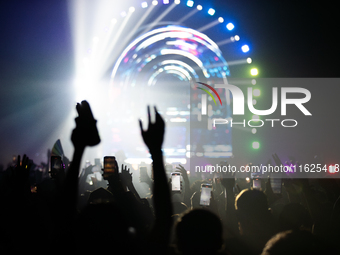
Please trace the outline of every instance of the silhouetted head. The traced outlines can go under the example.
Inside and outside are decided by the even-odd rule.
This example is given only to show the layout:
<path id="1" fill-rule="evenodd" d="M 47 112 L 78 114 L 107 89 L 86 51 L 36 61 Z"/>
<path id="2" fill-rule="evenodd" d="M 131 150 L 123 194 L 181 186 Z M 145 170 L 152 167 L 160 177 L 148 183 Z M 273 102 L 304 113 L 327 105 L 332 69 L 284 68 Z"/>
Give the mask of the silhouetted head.
<path id="1" fill-rule="evenodd" d="M 245 189 L 240 192 L 236 198 L 235 204 L 235 208 L 240 211 L 245 212 L 254 212 L 254 210 L 257 212 L 262 212 L 268 210 L 268 204 L 266 195 L 261 191 L 257 189 Z"/>
<path id="2" fill-rule="evenodd" d="M 311 255 L 332 254 L 336 254 L 334 250 L 329 246 L 325 244 L 325 243 L 308 231 L 295 231 L 289 230 L 291 231 L 287 231 L 279 233 L 270 239 L 265 246 L 264 251 L 263 249 L 262 255 Z"/>
<path id="3" fill-rule="evenodd" d="M 241 191 L 236 198 L 235 206 L 240 227 L 241 234 L 255 234 L 265 230 L 267 223 L 269 223 L 271 218 L 271 214 L 268 207 L 267 197 L 262 191 L 255 189 L 246 189 Z"/>
<path id="4" fill-rule="evenodd" d="M 88 200 L 88 204 L 95 204 L 106 203 L 110 203 L 114 201 L 114 199 L 112 193 L 106 189 L 105 189 L 101 187 L 91 192 L 89 197 Z"/>
<path id="5" fill-rule="evenodd" d="M 213 254 L 217 252 L 222 246 L 222 225 L 220 220 L 215 214 L 210 211 L 203 209 L 194 209 L 184 214 L 179 218 L 175 228 L 175 233 L 177 241 L 177 249 L 184 254 Z"/>

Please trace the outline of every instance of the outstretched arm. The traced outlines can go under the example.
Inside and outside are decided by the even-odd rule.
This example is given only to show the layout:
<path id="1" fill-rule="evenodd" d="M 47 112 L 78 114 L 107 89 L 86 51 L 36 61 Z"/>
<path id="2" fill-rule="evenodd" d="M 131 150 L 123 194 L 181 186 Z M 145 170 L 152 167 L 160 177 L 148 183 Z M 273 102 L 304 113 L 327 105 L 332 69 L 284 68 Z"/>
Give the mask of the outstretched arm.
<path id="1" fill-rule="evenodd" d="M 141 199 L 139 195 L 134 186 L 132 179 L 132 173 L 130 173 L 130 169 L 125 165 L 125 167 L 122 163 L 120 178 L 121 176 L 122 181 L 124 184 L 135 197 L 139 202 Z"/>
<path id="2" fill-rule="evenodd" d="M 172 213 L 172 207 L 170 195 L 170 191 L 168 187 L 164 166 L 162 149 L 162 145 L 164 137 L 165 125 L 164 121 L 160 115 L 157 111 L 156 107 L 154 108 L 156 117 L 155 119 L 155 123 L 151 123 L 150 107 L 148 107 L 148 128 L 145 132 L 143 129 L 141 120 L 139 121 L 140 125 L 141 131 L 142 136 L 145 143 L 149 149 L 153 162 L 154 172 L 154 178 L 153 195 L 155 214 L 155 223 L 151 237 L 152 239 L 151 241 L 159 245 L 167 245 L 169 241 L 171 225 L 172 225 L 172 221 L 171 217 Z"/>
<path id="3" fill-rule="evenodd" d="M 78 190 L 78 178 L 81 160 L 86 146 L 93 146 L 99 144 L 100 140 L 98 132 L 96 125 L 96 121 L 93 116 L 90 106 L 87 101 L 83 101 L 75 106 L 79 116 L 75 119 L 76 123 L 76 127 L 72 133 L 71 140 L 74 146 L 74 150 L 73 159 L 69 169 L 66 176 L 63 189 L 62 199 L 64 200 L 66 208 L 71 210 L 68 212 L 74 212 L 76 205 Z"/>

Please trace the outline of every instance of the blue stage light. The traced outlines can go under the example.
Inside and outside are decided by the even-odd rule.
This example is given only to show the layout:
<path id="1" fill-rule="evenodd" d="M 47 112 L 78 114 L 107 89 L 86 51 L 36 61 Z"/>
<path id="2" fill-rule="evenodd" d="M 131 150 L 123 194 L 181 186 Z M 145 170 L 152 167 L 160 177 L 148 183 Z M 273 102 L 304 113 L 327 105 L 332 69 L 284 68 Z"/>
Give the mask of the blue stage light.
<path id="1" fill-rule="evenodd" d="M 228 23 L 226 26 L 226 28 L 230 31 L 234 29 L 234 25 L 232 23 Z"/>
<path id="2" fill-rule="evenodd" d="M 189 7 L 193 7 L 194 3 L 194 1 L 190 0 L 187 1 L 187 6 Z"/>
<path id="3" fill-rule="evenodd" d="M 245 53 L 249 51 L 249 46 L 247 45 L 243 45 L 241 48 L 241 50 Z"/>
<path id="4" fill-rule="evenodd" d="M 215 14 L 215 10 L 212 8 L 211 8 L 208 10 L 208 14 L 212 16 Z"/>

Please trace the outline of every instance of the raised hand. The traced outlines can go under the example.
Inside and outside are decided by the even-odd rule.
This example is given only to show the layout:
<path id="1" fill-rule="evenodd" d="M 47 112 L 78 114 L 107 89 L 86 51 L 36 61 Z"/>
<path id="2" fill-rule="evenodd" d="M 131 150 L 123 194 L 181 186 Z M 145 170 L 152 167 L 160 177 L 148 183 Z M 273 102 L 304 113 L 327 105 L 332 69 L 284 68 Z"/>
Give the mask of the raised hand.
<path id="1" fill-rule="evenodd" d="M 144 142 L 147 146 L 149 148 L 150 152 L 154 151 L 161 150 L 163 142 L 164 137 L 165 125 L 164 121 L 160 115 L 157 111 L 156 107 L 154 107 L 156 117 L 155 118 L 155 123 L 151 123 L 150 107 L 148 105 L 147 109 L 148 113 L 148 128 L 145 132 L 143 129 L 142 122 L 140 119 L 139 121 L 141 132 Z"/>
<path id="2" fill-rule="evenodd" d="M 130 169 L 125 165 L 125 167 L 122 163 L 121 171 L 120 175 L 121 179 L 123 182 L 127 187 L 131 186 L 132 182 L 132 173 L 130 173 Z"/>
<path id="3" fill-rule="evenodd" d="M 182 175 L 184 179 L 188 178 L 187 171 L 183 166 L 179 164 L 180 165 L 175 168 L 177 169 L 176 172 L 180 172 Z"/>
<path id="4" fill-rule="evenodd" d="M 93 116 L 90 106 L 87 101 L 83 101 L 75 106 L 79 116 L 75 119 L 76 127 L 73 131 L 71 136 L 71 140 L 74 146 L 75 150 L 74 150 L 72 162 L 66 176 L 63 186 L 62 191 L 63 207 L 65 219 L 72 219 L 76 211 L 78 188 L 79 185 L 78 180 L 80 165 L 81 160 L 86 146 L 92 146 L 97 145 L 100 141 L 98 131 L 96 125 L 96 121 Z"/>
<path id="5" fill-rule="evenodd" d="M 96 145 L 100 143 L 100 139 L 96 125 L 96 121 L 93 116 L 89 103 L 86 101 L 82 101 L 81 104 L 77 103 L 76 108 L 76 109 L 78 113 L 78 117 L 75 119 L 76 123 L 76 127 L 73 131 L 72 134 L 71 139 L 75 147 L 79 146 L 83 147 L 88 146 L 92 146 Z"/>

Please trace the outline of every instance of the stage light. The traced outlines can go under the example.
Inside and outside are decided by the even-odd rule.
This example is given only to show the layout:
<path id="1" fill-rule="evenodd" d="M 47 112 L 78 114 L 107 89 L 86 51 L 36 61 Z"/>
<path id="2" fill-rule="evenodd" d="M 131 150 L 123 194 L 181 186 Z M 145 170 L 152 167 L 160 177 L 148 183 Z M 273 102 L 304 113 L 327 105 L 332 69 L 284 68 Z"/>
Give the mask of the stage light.
<path id="1" fill-rule="evenodd" d="M 243 45 L 241 48 L 244 53 L 248 52 L 249 50 L 249 46 L 247 45 Z"/>
<path id="2" fill-rule="evenodd" d="M 258 129 L 254 128 L 251 130 L 252 134 L 254 134 L 258 131 L 256 130 Z"/>
<path id="3" fill-rule="evenodd" d="M 251 58 L 247 58 L 247 62 L 248 64 L 252 63 L 252 59 Z"/>
<path id="4" fill-rule="evenodd" d="M 235 41 L 239 41 L 240 39 L 241 38 L 237 35 L 235 35 L 234 38 Z"/>
<path id="5" fill-rule="evenodd" d="M 224 22 L 224 18 L 223 17 L 219 17 L 218 20 L 221 24 L 222 23 Z"/>
<path id="6" fill-rule="evenodd" d="M 260 143 L 255 141 L 255 142 L 252 143 L 252 148 L 255 149 L 259 149 L 260 147 Z"/>
<path id="7" fill-rule="evenodd" d="M 124 11 L 122 11 L 120 15 L 123 17 L 125 17 L 127 13 Z"/>
<path id="8" fill-rule="evenodd" d="M 253 121 L 259 121 L 260 119 L 259 115 L 253 115 L 252 118 Z"/>
<path id="9" fill-rule="evenodd" d="M 180 4 L 180 0 L 175 0 L 174 3 L 176 4 Z"/>
<path id="10" fill-rule="evenodd" d="M 114 17 L 111 21 L 111 24 L 115 24 L 117 21 Z"/>
<path id="11" fill-rule="evenodd" d="M 201 5 L 197 5 L 197 9 L 200 10 L 204 9 L 203 8 Z"/>
<path id="12" fill-rule="evenodd" d="M 169 4 L 169 0 L 163 0 L 163 4 Z"/>
<path id="13" fill-rule="evenodd" d="M 211 8 L 208 10 L 208 14 L 212 16 L 215 14 L 215 10 L 212 8 Z"/>
<path id="14" fill-rule="evenodd" d="M 187 1 L 187 6 L 189 7 L 193 7 L 194 3 L 194 1 L 190 0 Z"/>
<path id="15" fill-rule="evenodd" d="M 130 7 L 129 10 L 130 12 L 134 12 L 135 10 L 135 8 L 134 7 Z"/>
<path id="16" fill-rule="evenodd" d="M 261 93 L 259 89 L 254 89 L 253 92 L 253 96 L 260 96 Z"/>
<path id="17" fill-rule="evenodd" d="M 253 105 L 256 105 L 257 102 L 256 99 L 253 99 L 252 102 Z"/>
<path id="18" fill-rule="evenodd" d="M 232 23 L 228 23 L 226 26 L 226 28 L 230 31 L 234 29 L 234 25 Z"/>
<path id="19" fill-rule="evenodd" d="M 159 1 L 156 0 L 152 1 L 153 6 L 154 5 L 157 5 L 159 3 L 157 2 Z"/>
<path id="20" fill-rule="evenodd" d="M 250 71 L 251 75 L 254 76 L 258 75 L 258 69 L 256 68 L 252 68 Z"/>
<path id="21" fill-rule="evenodd" d="M 337 171 L 336 170 L 336 166 L 334 165 L 329 165 L 328 172 L 332 174 L 336 173 Z"/>
<path id="22" fill-rule="evenodd" d="M 146 2 L 142 2 L 141 5 L 142 8 L 147 8 L 148 7 L 148 3 Z"/>

